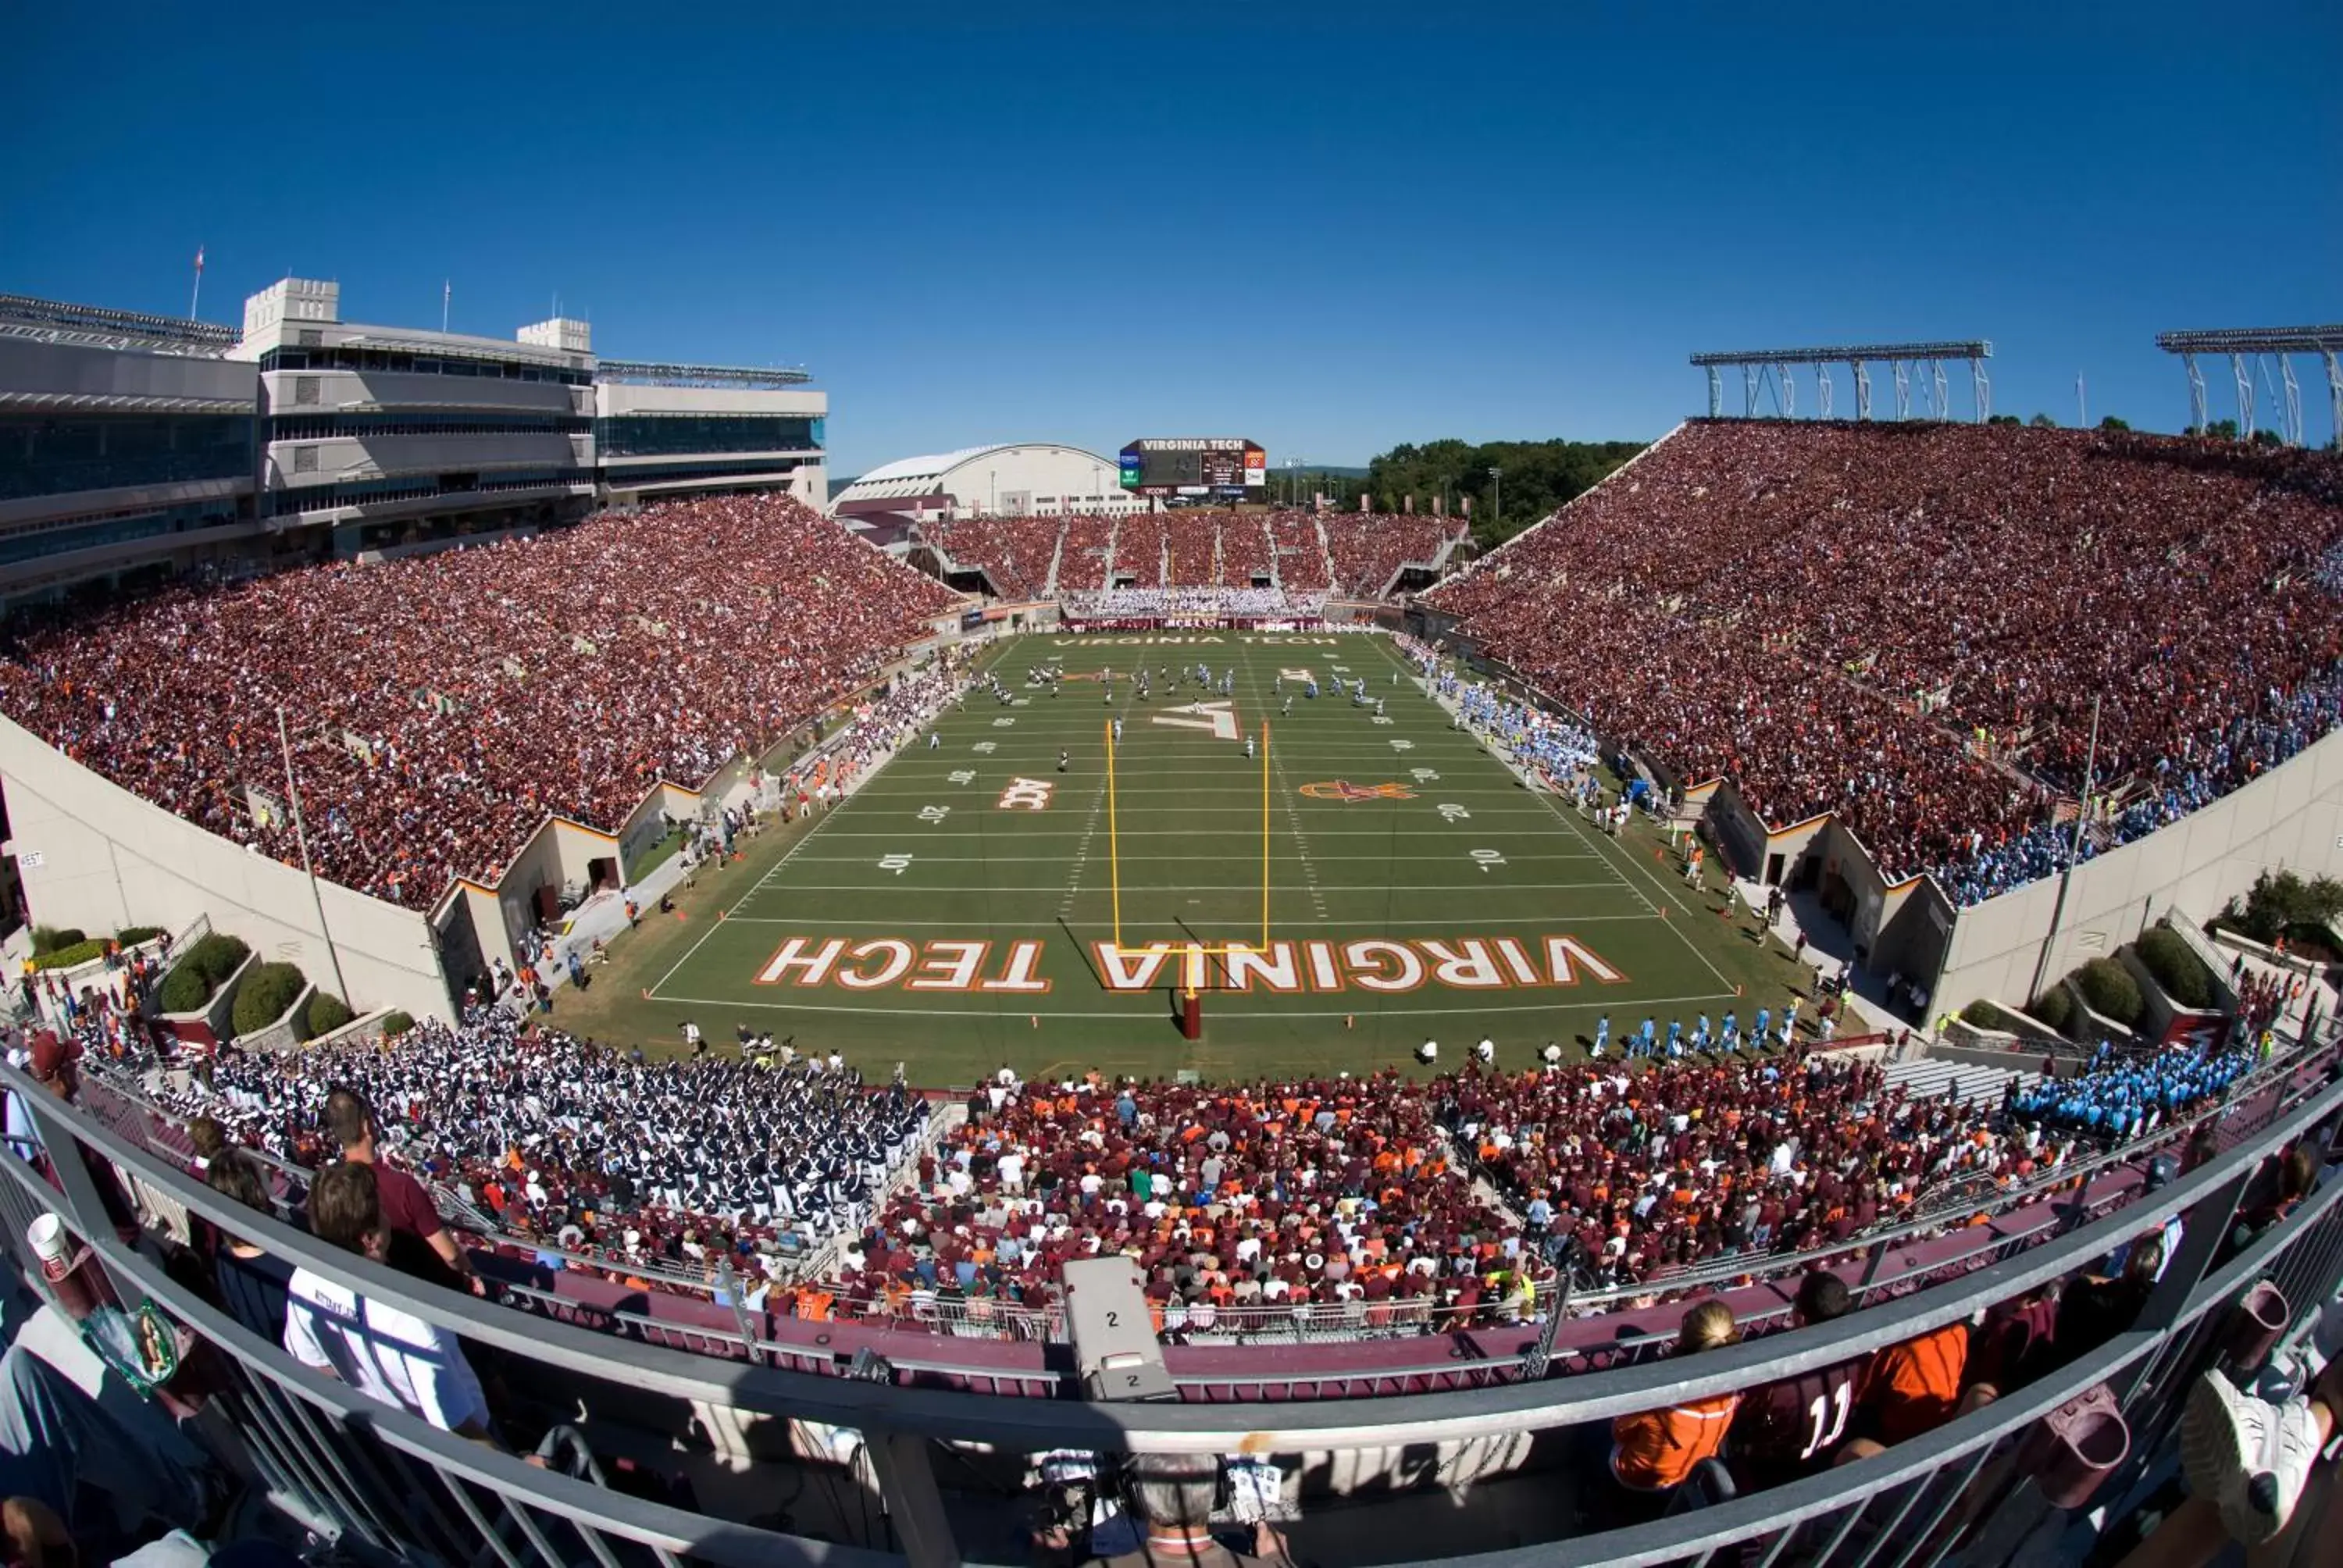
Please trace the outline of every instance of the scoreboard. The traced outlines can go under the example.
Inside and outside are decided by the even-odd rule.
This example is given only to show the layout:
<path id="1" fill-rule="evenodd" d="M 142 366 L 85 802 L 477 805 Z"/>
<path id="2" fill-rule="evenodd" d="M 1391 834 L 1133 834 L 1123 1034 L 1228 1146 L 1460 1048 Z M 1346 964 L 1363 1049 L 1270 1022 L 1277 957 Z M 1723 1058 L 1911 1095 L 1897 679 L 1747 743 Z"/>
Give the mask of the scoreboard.
<path id="1" fill-rule="evenodd" d="M 1266 453 L 1260 445 L 1245 438 L 1142 438 L 1125 444 L 1119 456 L 1119 483 L 1123 489 L 1143 497 L 1213 497 L 1242 499 L 1265 487 L 1267 480 Z"/>

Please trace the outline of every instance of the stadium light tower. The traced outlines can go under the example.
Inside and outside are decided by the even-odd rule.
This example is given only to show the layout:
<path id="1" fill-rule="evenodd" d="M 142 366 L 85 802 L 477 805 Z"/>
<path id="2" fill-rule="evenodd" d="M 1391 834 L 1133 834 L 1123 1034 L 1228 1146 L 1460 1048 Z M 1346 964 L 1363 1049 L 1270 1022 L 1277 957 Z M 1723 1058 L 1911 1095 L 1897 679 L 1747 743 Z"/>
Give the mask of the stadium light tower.
<path id="1" fill-rule="evenodd" d="M 1502 534 L 1502 466 L 1493 465 L 1488 467 L 1487 472 L 1493 482 L 1493 524 L 1498 533 Z"/>
<path id="2" fill-rule="evenodd" d="M 2241 440 L 2251 440 L 2256 420 L 2254 373 L 2274 360 L 2282 387 L 2284 428 L 2280 434 L 2288 446 L 2305 446 L 2299 389 L 2291 363 L 2293 355 L 2317 355 L 2322 357 L 2330 394 L 2332 439 L 2343 441 L 2343 325 L 2289 327 L 2159 332 L 2155 340 L 2159 348 L 2182 357 L 2190 385 L 2192 429 L 2200 433 L 2208 429 L 2205 380 L 2197 360 L 2198 354 L 2222 354 L 2229 358 L 2237 392 L 2237 436 Z"/>
<path id="3" fill-rule="evenodd" d="M 1795 417 L 1795 369 L 1805 365 L 1815 367 L 1819 418 L 1834 417 L 1831 367 L 1844 365 L 1851 370 L 1855 386 L 1858 421 L 1873 417 L 1870 363 L 1886 363 L 1892 367 L 1898 420 L 1911 417 L 1910 386 L 1914 370 L 1925 367 L 1929 374 L 1922 385 L 1929 419 L 1950 420 L 1945 360 L 1966 360 L 1972 375 L 1975 422 L 1984 423 L 1991 414 L 1990 387 L 1984 363 L 1993 355 L 1990 342 L 1979 339 L 1855 345 L 1694 354 L 1689 362 L 1707 374 L 1709 417 L 1724 417 L 1720 368 L 1732 366 L 1742 371 L 1745 417 L 1758 418 L 1761 394 L 1770 386 L 1780 417 Z"/>

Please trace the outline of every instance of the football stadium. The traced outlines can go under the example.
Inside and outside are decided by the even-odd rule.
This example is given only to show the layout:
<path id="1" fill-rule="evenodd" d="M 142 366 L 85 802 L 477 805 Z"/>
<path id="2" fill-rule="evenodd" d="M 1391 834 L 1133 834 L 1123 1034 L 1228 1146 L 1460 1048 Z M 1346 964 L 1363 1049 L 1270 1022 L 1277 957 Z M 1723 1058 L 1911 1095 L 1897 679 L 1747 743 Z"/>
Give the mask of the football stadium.
<path id="1" fill-rule="evenodd" d="M 2334 1562 L 2343 1338 L 2343 327 L 2216 327 L 2138 336 L 2192 416 L 2179 434 L 1995 413 L 1996 345 L 1979 336 L 1671 351 L 1682 407 L 1630 441 L 1397 445 L 1363 468 L 1316 467 L 1218 407 L 1100 446 L 969 415 L 948 446 L 834 474 L 833 434 L 877 414 L 803 367 L 597 349 L 629 335 L 562 311 L 479 335 L 385 324 L 357 282 L 277 276 L 227 326 L 197 314 L 185 316 L 0 294 L 0 953 L 5 953 L 0 1529 L 11 1563 L 1145 1565 L 1847 1568 Z M 1105 417 L 1161 404 L 1106 377 L 1081 391 Z"/>

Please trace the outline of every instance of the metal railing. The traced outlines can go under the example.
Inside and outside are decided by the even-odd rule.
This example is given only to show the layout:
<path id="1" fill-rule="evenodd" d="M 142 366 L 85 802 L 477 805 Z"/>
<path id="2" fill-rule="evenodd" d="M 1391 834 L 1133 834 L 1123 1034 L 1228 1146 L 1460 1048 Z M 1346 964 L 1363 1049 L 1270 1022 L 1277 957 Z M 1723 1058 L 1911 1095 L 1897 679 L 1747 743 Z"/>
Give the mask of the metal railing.
<path id="1" fill-rule="evenodd" d="M 1928 1567 L 2036 1504 L 2016 1452 L 2041 1415 L 2085 1390 L 2109 1383 L 2131 1422 L 2137 1468 L 2169 1437 L 2185 1389 L 2223 1341 L 2226 1305 L 2258 1278 L 2276 1281 L 2305 1321 L 2343 1280 L 2343 1182 L 2329 1182 L 2231 1260 L 2214 1267 L 2241 1200 L 2270 1154 L 2300 1138 L 2323 1148 L 2343 1113 L 2343 1084 L 2328 1083 L 2260 1131 L 2159 1191 L 2050 1241 L 1834 1323 L 1709 1352 L 1690 1363 L 1658 1358 L 1589 1374 L 1453 1392 L 1289 1403 L 1117 1405 L 940 1392 L 902 1368 L 881 1368 L 881 1381 L 840 1379 L 625 1341 L 430 1288 L 227 1201 L 0 1067 L 0 1087 L 20 1096 L 51 1151 L 82 1146 L 194 1214 L 248 1237 L 276 1255 L 586 1390 L 616 1388 L 704 1408 L 856 1431 L 885 1514 L 875 1549 L 835 1546 L 601 1491 L 445 1434 L 302 1368 L 224 1317 L 112 1232 L 82 1160 L 55 1161 L 54 1188 L 19 1160 L 0 1155 L 0 1217 L 22 1270 L 24 1225 L 42 1209 L 56 1211 L 88 1242 L 124 1301 L 148 1300 L 221 1352 L 220 1401 L 253 1468 L 282 1507 L 342 1540 L 412 1562 L 499 1561 L 510 1568 L 595 1560 L 608 1568 L 628 1562 L 953 1565 L 961 1562 L 934 1474 L 938 1442 L 1029 1452 L 1044 1449 L 1286 1454 L 1464 1441 L 1602 1422 L 1670 1402 L 1740 1391 L 1909 1340 L 2079 1270 L 2172 1216 L 2185 1216 L 2184 1241 L 2133 1328 L 2057 1373 L 1905 1444 L 1821 1476 L 1654 1523 L 1573 1540 L 1570 1560 L 1624 1567 L 1751 1553 L 1755 1561 Z M 1450 1568 L 1523 1568 L 1556 1560 L 1553 1543 L 1445 1561 Z"/>

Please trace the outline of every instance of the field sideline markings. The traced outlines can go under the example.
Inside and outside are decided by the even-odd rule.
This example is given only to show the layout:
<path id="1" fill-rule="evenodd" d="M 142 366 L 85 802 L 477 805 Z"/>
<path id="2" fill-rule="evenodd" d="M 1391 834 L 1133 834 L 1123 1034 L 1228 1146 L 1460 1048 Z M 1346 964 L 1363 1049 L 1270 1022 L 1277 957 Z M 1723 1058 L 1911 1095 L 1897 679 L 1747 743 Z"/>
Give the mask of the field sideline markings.
<path id="1" fill-rule="evenodd" d="M 719 920 L 709 922 L 707 930 L 649 990 L 651 1000 L 662 1000 L 658 993 L 729 920 L 763 890 L 786 866 L 860 797 L 859 789 L 826 811 L 781 858 L 767 869 Z"/>
<path id="2" fill-rule="evenodd" d="M 1552 793 L 1533 788 L 1529 791 L 1550 814 L 1579 839 L 1605 866 L 1618 884 L 1656 918 L 1659 908 L 1623 873 L 1612 854 L 1607 853 L 1577 819 L 1574 811 L 1564 811 Z M 1687 950 L 1721 984 L 1732 984 L 1708 956 L 1703 952 L 1679 922 L 1664 921 Z M 1494 753 L 1474 735 L 1484 754 L 1510 771 L 1519 771 Z M 1642 869 L 1633 855 L 1622 849 L 1615 851 Z"/>

